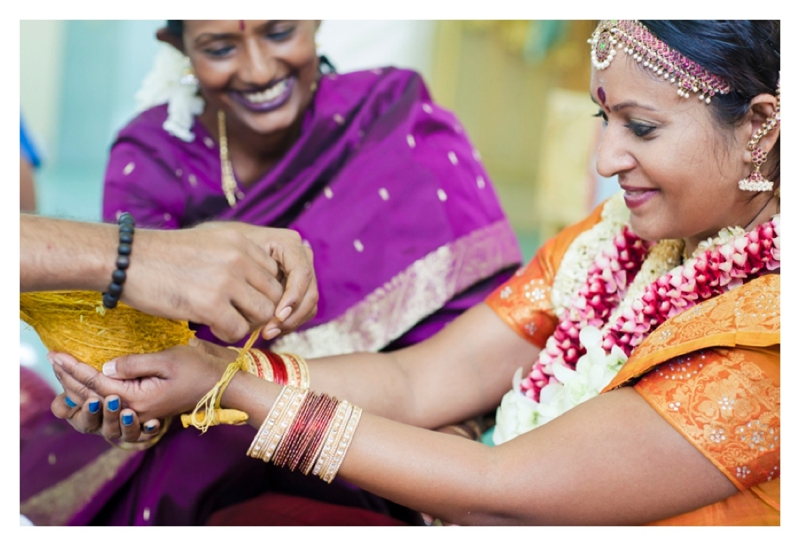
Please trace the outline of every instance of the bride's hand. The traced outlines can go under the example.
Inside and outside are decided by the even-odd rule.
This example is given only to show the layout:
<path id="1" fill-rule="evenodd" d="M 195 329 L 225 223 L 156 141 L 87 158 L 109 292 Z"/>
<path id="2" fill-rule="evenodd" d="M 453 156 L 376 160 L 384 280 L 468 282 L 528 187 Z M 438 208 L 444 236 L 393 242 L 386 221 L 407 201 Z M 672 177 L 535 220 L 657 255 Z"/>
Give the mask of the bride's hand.
<path id="1" fill-rule="evenodd" d="M 219 380 L 228 364 L 236 358 L 236 352 L 196 340 L 192 340 L 189 346 L 174 347 L 158 353 L 121 356 L 105 364 L 102 373 L 64 353 L 52 353 L 57 375 L 62 375 L 62 386 L 66 383 L 65 394 L 77 406 L 83 406 L 85 401 L 99 397 L 118 396 L 122 407 L 131 409 L 141 423 L 193 410 L 197 403 Z"/>

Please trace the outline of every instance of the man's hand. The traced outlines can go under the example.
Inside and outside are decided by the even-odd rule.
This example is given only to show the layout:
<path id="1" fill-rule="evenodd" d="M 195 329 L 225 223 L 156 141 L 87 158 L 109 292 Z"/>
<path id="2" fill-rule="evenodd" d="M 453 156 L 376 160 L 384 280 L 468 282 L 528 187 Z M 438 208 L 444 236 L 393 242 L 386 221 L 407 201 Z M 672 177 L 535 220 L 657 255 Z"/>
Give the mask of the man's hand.
<path id="1" fill-rule="evenodd" d="M 136 230 L 131 263 L 121 300 L 144 312 L 208 325 L 216 336 L 228 342 L 235 342 L 257 328 L 262 328 L 264 336 L 269 339 L 292 330 L 315 315 L 318 296 L 311 252 L 302 242 L 298 234 L 289 230 L 258 227 L 236 222 L 213 222 L 190 229 L 174 231 Z"/>
<path id="2" fill-rule="evenodd" d="M 313 254 L 309 246 L 305 245 L 297 231 L 286 229 L 260 227 L 238 222 L 210 222 L 199 225 L 197 229 L 236 229 L 261 249 L 276 262 L 279 269 L 278 278 L 283 286 L 283 295 L 275 307 L 275 315 L 262 329 L 265 338 L 269 339 L 292 331 L 316 315 L 319 294 L 313 264 Z"/>
<path id="3" fill-rule="evenodd" d="M 212 222 L 195 228 L 180 230 L 156 230 L 136 228 L 130 264 L 122 295 L 122 301 L 148 314 L 209 325 L 216 336 L 228 342 L 236 342 L 258 327 L 268 339 L 296 328 L 315 315 L 318 296 L 312 254 L 296 232 L 285 229 L 259 227 L 237 222 Z M 114 266 L 118 241 L 118 227 L 108 224 L 80 222 L 22 214 L 20 218 L 20 291 L 75 290 L 103 291 L 108 286 Z"/>

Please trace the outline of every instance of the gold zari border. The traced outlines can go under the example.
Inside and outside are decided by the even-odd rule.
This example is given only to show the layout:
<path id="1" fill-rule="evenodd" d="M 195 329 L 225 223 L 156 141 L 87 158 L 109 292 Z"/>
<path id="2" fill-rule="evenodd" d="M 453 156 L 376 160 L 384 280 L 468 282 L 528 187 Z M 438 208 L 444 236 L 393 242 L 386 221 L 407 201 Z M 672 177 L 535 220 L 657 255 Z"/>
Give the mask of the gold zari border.
<path id="1" fill-rule="evenodd" d="M 440 247 L 412 264 L 337 318 L 326 323 L 304 331 L 291 333 L 277 340 L 271 347 L 273 351 L 299 354 L 306 358 L 311 358 L 356 352 L 376 352 L 401 336 L 420 321 L 442 307 L 457 294 L 478 282 L 505 268 L 519 264 L 519 250 L 509 241 L 515 241 L 516 237 L 507 221 L 501 220 Z"/>
<path id="2" fill-rule="evenodd" d="M 112 448 L 97 457 L 94 461 L 73 473 L 69 477 L 33 496 L 21 504 L 20 511 L 36 525 L 53 525 L 57 526 L 67 524 L 70 518 L 86 505 L 108 481 L 114 478 L 121 467 L 132 457 L 139 453 Z"/>

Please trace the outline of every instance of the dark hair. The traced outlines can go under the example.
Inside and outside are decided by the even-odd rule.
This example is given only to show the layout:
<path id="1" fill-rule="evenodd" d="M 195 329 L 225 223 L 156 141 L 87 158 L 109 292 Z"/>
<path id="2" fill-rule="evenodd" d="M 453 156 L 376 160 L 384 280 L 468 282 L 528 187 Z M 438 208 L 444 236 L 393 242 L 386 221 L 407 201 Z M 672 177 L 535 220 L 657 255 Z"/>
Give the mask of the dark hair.
<path id="1" fill-rule="evenodd" d="M 640 22 L 665 43 L 729 83 L 733 90 L 725 95 L 715 95 L 710 104 L 717 119 L 723 126 L 733 127 L 740 123 L 748 111 L 751 100 L 761 93 L 775 94 L 778 85 L 780 66 L 780 20 L 725 20 L 719 21 L 697 20 L 648 20 Z M 775 167 L 769 174 L 770 180 L 779 181 L 779 140 L 775 146 Z"/>
<path id="2" fill-rule="evenodd" d="M 167 30 L 169 33 L 181 38 L 183 33 L 183 20 L 167 20 Z M 325 56 L 321 54 L 320 59 L 320 72 L 323 74 L 335 73 L 336 69 L 330 60 Z"/>
<path id="3" fill-rule="evenodd" d="M 167 29 L 169 33 L 174 35 L 178 37 L 182 37 L 183 31 L 183 20 L 167 20 Z"/>

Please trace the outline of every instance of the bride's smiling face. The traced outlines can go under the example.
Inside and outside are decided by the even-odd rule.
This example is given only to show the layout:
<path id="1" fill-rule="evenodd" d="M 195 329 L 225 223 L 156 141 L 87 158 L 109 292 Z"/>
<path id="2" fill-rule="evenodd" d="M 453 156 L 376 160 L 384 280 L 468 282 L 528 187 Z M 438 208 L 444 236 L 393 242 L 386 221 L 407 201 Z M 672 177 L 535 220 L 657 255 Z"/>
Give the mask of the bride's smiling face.
<path id="1" fill-rule="evenodd" d="M 225 111 L 230 123 L 243 125 L 254 132 L 262 135 L 285 130 L 298 120 L 312 99 L 312 84 L 316 81 L 318 70 L 315 37 L 318 21 L 294 21 L 280 20 L 258 21 L 197 21 L 184 21 L 183 34 L 183 49 L 190 59 L 202 93 L 210 105 Z"/>
<path id="2" fill-rule="evenodd" d="M 605 122 L 597 153 L 597 170 L 604 177 L 617 176 L 631 214 L 631 227 L 640 236 L 648 240 L 685 238 L 690 244 L 715 235 L 725 226 L 746 225 L 758 211 L 749 199 L 754 194 L 738 190 L 737 182 L 749 174 L 750 165 L 746 160 L 746 143 L 750 136 L 750 125 L 746 122 L 734 128 L 721 128 L 714 117 L 711 106 L 692 95 L 687 98 L 679 96 L 675 85 L 657 78 L 627 55 L 621 54 L 604 70 L 593 69 L 590 92 Z"/>

